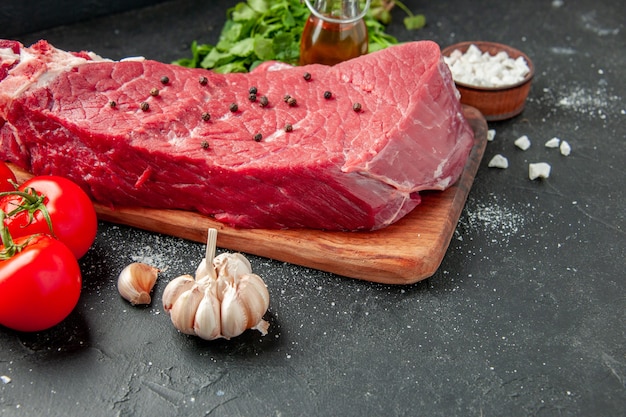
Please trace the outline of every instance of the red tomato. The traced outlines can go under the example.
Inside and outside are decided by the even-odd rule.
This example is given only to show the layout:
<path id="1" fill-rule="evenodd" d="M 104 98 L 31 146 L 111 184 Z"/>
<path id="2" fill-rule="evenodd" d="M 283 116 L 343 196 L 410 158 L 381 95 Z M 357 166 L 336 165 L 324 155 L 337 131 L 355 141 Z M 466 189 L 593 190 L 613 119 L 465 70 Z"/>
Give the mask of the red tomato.
<path id="1" fill-rule="evenodd" d="M 93 204 L 85 192 L 75 183 L 68 179 L 57 176 L 36 176 L 25 182 L 18 189 L 27 192 L 31 188 L 35 190 L 38 196 L 44 195 L 44 203 L 49 214 L 52 225 L 53 235 L 66 245 L 73 252 L 77 259 L 83 256 L 94 242 L 97 231 L 97 218 Z M 24 210 L 6 218 L 5 223 L 11 234 L 15 238 L 21 236 L 43 233 L 50 234 L 50 228 L 41 210 Z M 10 213 L 23 202 L 23 198 L 15 195 L 8 195 L 0 200 L 0 210 Z"/>
<path id="2" fill-rule="evenodd" d="M 48 235 L 36 235 L 15 239 L 15 244 L 19 245 L 31 239 L 22 250 L 7 259 L 0 259 L 0 324 L 18 331 L 38 331 L 47 329 L 59 323 L 68 316 L 77 304 L 81 290 L 82 280 L 79 265 L 73 254 L 64 244 Z M 0 245 L 0 250 L 5 248 Z"/>
<path id="3" fill-rule="evenodd" d="M 16 188 L 8 181 L 10 180 L 16 183 L 16 178 L 14 174 L 10 168 L 4 162 L 0 161 L 0 192 L 8 191 L 12 191 Z"/>

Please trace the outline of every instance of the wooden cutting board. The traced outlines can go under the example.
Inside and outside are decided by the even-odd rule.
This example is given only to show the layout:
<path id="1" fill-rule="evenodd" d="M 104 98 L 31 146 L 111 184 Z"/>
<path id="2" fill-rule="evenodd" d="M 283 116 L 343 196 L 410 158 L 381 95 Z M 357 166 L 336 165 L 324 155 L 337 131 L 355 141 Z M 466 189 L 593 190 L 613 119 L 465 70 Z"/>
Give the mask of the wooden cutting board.
<path id="1" fill-rule="evenodd" d="M 487 124 L 481 113 L 473 107 L 464 106 L 464 114 L 474 130 L 475 142 L 463 172 L 456 184 L 444 191 L 422 192 L 422 203 L 406 216 L 391 226 L 374 232 L 332 232 L 304 229 L 278 230 L 254 229 L 237 229 L 225 226 L 203 215 L 186 211 L 137 208 L 110 208 L 99 204 L 95 205 L 100 220 L 126 225 L 202 243 L 206 242 L 208 228 L 218 228 L 217 247 L 274 259 L 325 271 L 352 278 L 388 284 L 410 284 L 429 277 L 436 272 L 446 252 L 485 150 L 487 139 Z M 32 175 L 11 166 L 20 182 Z"/>

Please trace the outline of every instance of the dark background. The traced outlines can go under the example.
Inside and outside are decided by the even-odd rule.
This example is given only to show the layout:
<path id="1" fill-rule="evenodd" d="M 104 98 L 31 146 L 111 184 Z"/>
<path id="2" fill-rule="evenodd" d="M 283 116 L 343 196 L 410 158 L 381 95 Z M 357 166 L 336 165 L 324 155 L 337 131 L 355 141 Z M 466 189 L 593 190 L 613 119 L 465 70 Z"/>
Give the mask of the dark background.
<path id="1" fill-rule="evenodd" d="M 422 2 L 405 0 L 411 10 L 425 14 L 429 25 L 420 31 L 408 32 L 401 26 L 402 12 L 396 9 L 389 31 L 402 40 L 433 39 L 443 47 L 461 40 L 492 40 L 523 49 L 535 63 L 536 74 L 525 112 L 517 118 L 489 124 L 497 133 L 487 150 L 448 251 L 438 272 L 426 281 L 406 286 L 387 286 L 355 280 L 250 255 L 254 270 L 266 279 L 271 295 L 268 336 L 249 331 L 235 340 L 209 342 L 178 334 L 159 305 L 167 280 L 193 271 L 204 252 L 204 245 L 102 222 L 94 246 L 81 261 L 85 287 L 76 310 L 60 325 L 46 332 L 23 334 L 0 327 L 0 377 L 0 415 L 13 416 L 238 416 L 623 416 L 626 410 L 625 257 L 626 73 L 626 5 L 616 1 L 460 1 Z M 166 62 L 188 56 L 191 41 L 215 42 L 231 1 L 70 1 L 46 1 L 3 2 L 0 11 L 0 35 L 29 44 L 42 38 L 65 50 L 90 50 L 112 59 L 138 55 Z M 151 307 L 134 308 L 119 297 L 115 284 L 120 270 L 131 261 L 143 261 L 163 269 Z M 542 161 L 553 165 L 549 180 L 529 181 L 528 163 Z M 568 158 L 542 145 L 554 136 L 569 141 L 573 152 Z M 486 167 L 496 152 L 508 156 L 510 167 L 504 171 Z M 514 146 L 513 141 L 525 133 L 533 143 L 525 153 Z"/>

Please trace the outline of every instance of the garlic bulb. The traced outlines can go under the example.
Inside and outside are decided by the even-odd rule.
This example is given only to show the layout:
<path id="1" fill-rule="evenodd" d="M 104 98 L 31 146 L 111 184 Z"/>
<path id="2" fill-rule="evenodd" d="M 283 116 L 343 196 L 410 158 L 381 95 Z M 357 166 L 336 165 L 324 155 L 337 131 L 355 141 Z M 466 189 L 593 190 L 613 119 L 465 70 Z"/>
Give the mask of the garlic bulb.
<path id="1" fill-rule="evenodd" d="M 147 264 L 136 262 L 128 265 L 122 270 L 118 278 L 117 285 L 118 290 L 121 296 L 133 305 L 142 304 L 149 304 L 151 301 L 150 293 L 155 284 L 159 270 Z"/>
<path id="2" fill-rule="evenodd" d="M 230 339 L 239 335 L 248 329 L 255 329 L 266 335 L 270 324 L 262 319 L 269 306 L 269 291 L 260 276 L 253 274 L 250 262 L 240 253 L 225 253 L 215 257 L 217 229 L 209 229 L 206 256 L 197 267 L 194 278 L 190 275 L 183 275 L 174 279 L 166 286 L 163 296 L 163 308 L 170 316 L 173 324 L 182 333 L 195 335 L 208 340 L 220 338 Z"/>

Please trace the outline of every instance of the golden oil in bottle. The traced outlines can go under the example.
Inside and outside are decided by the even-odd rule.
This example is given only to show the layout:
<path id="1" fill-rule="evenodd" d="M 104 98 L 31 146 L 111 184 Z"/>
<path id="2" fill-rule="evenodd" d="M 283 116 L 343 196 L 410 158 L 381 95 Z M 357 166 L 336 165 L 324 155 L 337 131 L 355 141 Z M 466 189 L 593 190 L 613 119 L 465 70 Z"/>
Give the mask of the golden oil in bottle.
<path id="1" fill-rule="evenodd" d="M 300 65 L 317 63 L 331 65 L 368 53 L 368 32 L 363 17 L 364 13 L 358 9 L 358 2 L 344 0 L 341 10 L 345 13 L 338 17 L 328 9 L 317 9 L 319 2 L 315 2 L 315 7 L 307 2 L 312 12 L 305 25 L 303 30 L 300 48 Z M 326 6 L 333 2 L 326 2 Z"/>

